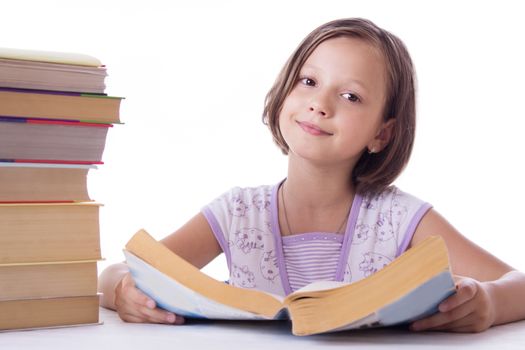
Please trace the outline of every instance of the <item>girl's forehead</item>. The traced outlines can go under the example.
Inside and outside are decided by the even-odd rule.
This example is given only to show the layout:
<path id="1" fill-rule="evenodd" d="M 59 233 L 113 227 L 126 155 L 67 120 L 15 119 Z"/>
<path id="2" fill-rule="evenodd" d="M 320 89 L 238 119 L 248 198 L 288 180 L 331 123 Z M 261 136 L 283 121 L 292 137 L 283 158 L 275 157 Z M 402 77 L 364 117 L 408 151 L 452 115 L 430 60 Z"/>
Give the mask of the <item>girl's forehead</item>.
<path id="1" fill-rule="evenodd" d="M 376 89 L 385 83 L 386 70 L 385 63 L 383 56 L 379 49 L 372 44 L 363 39 L 348 37 L 339 37 L 326 40 L 318 45 L 302 66 L 301 70 L 306 71 L 312 71 L 333 76 L 337 76 L 339 80 L 359 81 L 358 82 L 370 89 Z"/>
<path id="2" fill-rule="evenodd" d="M 350 37 L 338 37 L 326 40 L 320 43 L 313 51 L 307 59 L 305 63 L 313 61 L 340 61 L 344 62 L 350 60 L 357 62 L 369 61 L 371 59 L 374 61 L 382 61 L 383 56 L 378 48 L 371 43 L 363 39 Z"/>

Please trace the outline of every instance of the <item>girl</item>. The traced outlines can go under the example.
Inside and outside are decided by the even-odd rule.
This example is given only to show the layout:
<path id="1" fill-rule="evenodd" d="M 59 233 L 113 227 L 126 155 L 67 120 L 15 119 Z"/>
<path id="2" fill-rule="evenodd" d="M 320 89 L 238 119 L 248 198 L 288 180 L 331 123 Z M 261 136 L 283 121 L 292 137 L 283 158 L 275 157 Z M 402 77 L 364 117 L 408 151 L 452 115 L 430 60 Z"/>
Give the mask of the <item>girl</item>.
<path id="1" fill-rule="evenodd" d="M 428 236 L 438 234 L 444 238 L 449 249 L 452 271 L 457 277 L 457 293 L 440 304 L 439 313 L 411 324 L 412 330 L 446 330 L 456 332 L 480 332 L 492 326 L 525 318 L 525 276 L 466 239 L 429 205 L 391 185 L 407 163 L 413 146 L 415 127 L 415 86 L 412 62 L 402 42 L 392 34 L 363 19 L 341 19 L 322 25 L 307 36 L 288 60 L 266 98 L 263 119 L 283 153 L 288 155 L 289 164 L 287 178 L 277 185 L 252 188 L 234 188 L 213 201 L 181 228 L 161 241 L 170 249 L 200 269 L 222 252 L 227 256 L 231 284 L 247 288 L 256 288 L 279 294 L 287 294 L 315 280 L 336 280 L 354 282 L 373 273 Z M 107 267 L 100 277 L 103 306 L 116 310 L 124 321 L 182 324 L 184 318 L 156 307 L 155 302 L 136 289 L 124 263 Z"/>

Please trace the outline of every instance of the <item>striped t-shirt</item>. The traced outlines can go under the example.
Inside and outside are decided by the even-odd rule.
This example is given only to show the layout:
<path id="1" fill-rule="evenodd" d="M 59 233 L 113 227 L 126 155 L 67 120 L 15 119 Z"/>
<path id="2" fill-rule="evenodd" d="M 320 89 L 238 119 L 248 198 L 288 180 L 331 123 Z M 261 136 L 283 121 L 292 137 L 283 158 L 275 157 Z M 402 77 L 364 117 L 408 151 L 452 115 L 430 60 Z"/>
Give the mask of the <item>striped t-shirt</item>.
<path id="1" fill-rule="evenodd" d="M 344 236 L 342 234 L 328 233 L 306 233 L 288 236 L 284 236 L 282 240 L 285 265 L 291 289 L 295 291 L 315 281 L 331 281 L 335 280 L 340 254 Z"/>

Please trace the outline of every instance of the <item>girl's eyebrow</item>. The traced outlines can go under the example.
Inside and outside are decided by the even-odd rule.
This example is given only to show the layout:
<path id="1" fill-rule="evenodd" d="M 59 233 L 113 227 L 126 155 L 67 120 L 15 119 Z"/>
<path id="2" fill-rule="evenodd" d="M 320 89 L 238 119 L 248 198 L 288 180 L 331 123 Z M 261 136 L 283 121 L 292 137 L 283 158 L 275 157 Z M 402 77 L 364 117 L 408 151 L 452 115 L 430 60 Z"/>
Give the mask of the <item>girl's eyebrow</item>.
<path id="1" fill-rule="evenodd" d="M 344 84 L 349 83 L 354 84 L 352 85 L 357 85 L 361 88 L 366 91 L 368 91 L 368 90 L 365 83 L 357 79 L 349 78 L 347 80 L 346 78 Z M 323 71 L 323 69 L 314 65 L 305 63 L 300 70 L 300 74 L 303 69 L 307 69 L 315 71 Z"/>

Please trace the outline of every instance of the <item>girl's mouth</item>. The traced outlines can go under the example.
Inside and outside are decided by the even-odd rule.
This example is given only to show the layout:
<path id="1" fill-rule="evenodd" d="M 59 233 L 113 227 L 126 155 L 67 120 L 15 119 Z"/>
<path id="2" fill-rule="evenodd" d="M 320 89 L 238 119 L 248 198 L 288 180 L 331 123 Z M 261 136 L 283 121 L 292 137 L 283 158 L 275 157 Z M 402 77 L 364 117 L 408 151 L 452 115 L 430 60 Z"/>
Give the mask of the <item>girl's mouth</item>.
<path id="1" fill-rule="evenodd" d="M 314 124 L 307 122 L 296 121 L 299 126 L 306 132 L 312 135 L 317 136 L 330 136 L 334 134 L 325 131 Z"/>

